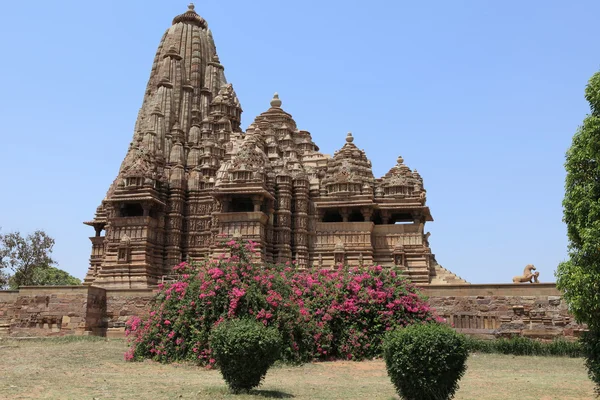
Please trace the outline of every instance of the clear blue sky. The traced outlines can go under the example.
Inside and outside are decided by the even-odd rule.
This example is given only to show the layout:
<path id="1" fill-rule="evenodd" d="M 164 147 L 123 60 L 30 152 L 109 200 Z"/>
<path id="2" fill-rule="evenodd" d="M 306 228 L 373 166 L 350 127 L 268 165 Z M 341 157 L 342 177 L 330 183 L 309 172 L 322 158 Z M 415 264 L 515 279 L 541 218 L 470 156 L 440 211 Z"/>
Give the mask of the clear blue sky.
<path id="1" fill-rule="evenodd" d="M 386 173 L 399 155 L 423 176 L 434 221 L 428 224 L 432 249 L 441 264 L 473 283 L 508 282 L 529 263 L 537 265 L 542 281 L 554 281 L 553 270 L 566 257 L 567 241 L 561 206 L 564 183 L 564 154 L 589 108 L 582 95 L 587 81 L 600 65 L 597 37 L 599 1 L 385 1 L 242 0 L 236 1 L 196 1 L 196 10 L 209 22 L 228 80 L 233 83 L 243 107 L 243 127 L 247 126 L 257 114 L 267 109 L 273 92 L 279 91 L 284 109 L 294 116 L 300 129 L 309 130 L 322 151 L 330 154 L 343 145 L 346 132 L 353 131 L 356 145 L 367 151 L 377 177 Z M 82 279 L 87 269 L 93 229 L 81 223 L 92 218 L 126 152 L 158 42 L 174 16 L 186 11 L 187 1 L 49 1 L 3 2 L 0 15 L 1 83 L 0 96 L 0 158 L 3 172 L 0 199 L 0 224 L 2 232 L 44 230 L 57 240 L 54 254 L 61 268 Z"/>

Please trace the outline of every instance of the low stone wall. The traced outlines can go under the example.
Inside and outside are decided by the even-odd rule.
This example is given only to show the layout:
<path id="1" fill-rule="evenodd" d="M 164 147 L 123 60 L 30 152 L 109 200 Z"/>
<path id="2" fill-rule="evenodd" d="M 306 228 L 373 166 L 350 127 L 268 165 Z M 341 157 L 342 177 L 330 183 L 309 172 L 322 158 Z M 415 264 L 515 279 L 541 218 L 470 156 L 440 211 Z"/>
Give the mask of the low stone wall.
<path id="1" fill-rule="evenodd" d="M 566 303 L 561 299 L 561 294 L 553 283 L 543 284 L 496 284 L 446 285 L 422 287 L 422 291 L 429 299 L 431 306 L 460 332 L 483 338 L 491 338 L 515 336 L 523 336 L 540 339 L 549 340 L 562 335 L 569 339 L 575 339 L 585 330 L 585 326 L 577 324 L 569 313 Z"/>
<path id="2" fill-rule="evenodd" d="M 10 322 L 13 317 L 15 304 L 17 300 L 18 295 L 19 291 L 0 291 L 0 337 L 9 335 L 10 327 Z"/>
<path id="3" fill-rule="evenodd" d="M 24 287 L 17 291 L 0 291 L 0 336 L 26 337 L 35 336 L 90 335 L 124 337 L 126 319 L 133 315 L 143 317 L 147 316 L 154 293 L 154 289 L 116 289 L 108 290 L 92 286 L 46 286 L 44 287 Z"/>
<path id="4" fill-rule="evenodd" d="M 548 340 L 558 336 L 574 339 L 586 328 L 575 323 L 554 284 L 491 284 L 483 285 L 473 284 L 469 285 L 433 285 L 420 287 L 434 309 L 459 331 L 467 334 L 484 338 L 504 337 L 518 335 Z M 55 286 L 51 287 L 25 287 L 17 291 L 0 291 L 0 336 L 96 335 L 123 338 L 127 319 L 132 316 L 147 317 L 157 289 L 104 289 L 92 286 Z"/>
<path id="5" fill-rule="evenodd" d="M 24 287 L 15 292 L 0 292 L 0 312 L 2 316 L 5 328 L 11 336 L 55 336 L 76 334 L 80 335 L 85 334 L 100 325 L 105 301 L 104 294 L 102 289 L 79 286 L 55 286 L 51 287 Z"/>
<path id="6" fill-rule="evenodd" d="M 125 331 L 125 322 L 132 316 L 137 316 L 141 318 L 146 318 L 150 310 L 151 303 L 156 293 L 156 289 L 106 289 L 106 296 L 107 303 L 104 317 L 104 321 L 106 329 L 103 336 L 114 337 L 124 337 Z"/>

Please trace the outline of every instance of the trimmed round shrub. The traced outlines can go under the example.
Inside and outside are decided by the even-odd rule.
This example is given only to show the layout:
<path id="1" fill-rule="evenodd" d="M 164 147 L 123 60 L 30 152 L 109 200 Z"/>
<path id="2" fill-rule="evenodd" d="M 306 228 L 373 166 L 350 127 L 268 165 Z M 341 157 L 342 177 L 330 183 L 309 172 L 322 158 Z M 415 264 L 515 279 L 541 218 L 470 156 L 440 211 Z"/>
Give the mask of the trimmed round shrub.
<path id="1" fill-rule="evenodd" d="M 448 326 L 435 323 L 428 324 L 417 324 L 390 332 L 385 336 L 384 345 L 384 357 L 388 374 L 399 395 L 406 400 L 441 400 L 452 399 L 458 387 L 458 382 L 465 373 L 468 350 L 464 336 L 457 333 Z"/>
<path id="2" fill-rule="evenodd" d="M 277 329 L 265 326 L 261 323 L 251 319 L 234 319 L 222 323 L 213 330 L 209 340 L 215 358 L 224 379 L 232 392 L 236 393 L 249 390 L 260 385 L 268 370 L 278 358 L 281 350 L 281 338 Z"/>

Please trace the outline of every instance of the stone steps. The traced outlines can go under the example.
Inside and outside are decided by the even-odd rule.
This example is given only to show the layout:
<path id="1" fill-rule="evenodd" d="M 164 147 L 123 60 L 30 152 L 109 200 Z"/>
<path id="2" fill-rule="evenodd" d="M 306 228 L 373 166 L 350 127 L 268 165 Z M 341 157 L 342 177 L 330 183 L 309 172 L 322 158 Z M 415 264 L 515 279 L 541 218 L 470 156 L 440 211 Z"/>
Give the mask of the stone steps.
<path id="1" fill-rule="evenodd" d="M 8 337 L 10 332 L 10 324 L 6 321 L 0 321 L 0 337 Z"/>

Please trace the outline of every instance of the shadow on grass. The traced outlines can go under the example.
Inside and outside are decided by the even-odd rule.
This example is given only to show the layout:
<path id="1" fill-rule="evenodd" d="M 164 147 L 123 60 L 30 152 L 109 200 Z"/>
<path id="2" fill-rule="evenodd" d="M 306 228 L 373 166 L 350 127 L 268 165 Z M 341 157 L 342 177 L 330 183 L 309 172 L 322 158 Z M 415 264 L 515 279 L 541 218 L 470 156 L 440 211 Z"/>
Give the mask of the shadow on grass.
<path id="1" fill-rule="evenodd" d="M 252 389 L 248 391 L 241 391 L 236 394 L 232 393 L 227 387 L 219 386 L 221 387 L 214 386 L 210 387 L 207 387 L 200 391 L 199 394 L 206 394 L 210 395 L 212 399 L 231 398 L 245 399 L 254 398 L 277 399 L 285 399 L 294 398 L 294 395 L 278 390 L 270 390 Z"/>
<path id="2" fill-rule="evenodd" d="M 295 396 L 291 394 L 283 392 L 276 390 L 263 390 L 253 389 L 247 393 L 258 397 L 271 398 L 279 399 L 288 398 L 294 398 Z"/>

